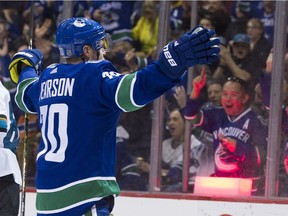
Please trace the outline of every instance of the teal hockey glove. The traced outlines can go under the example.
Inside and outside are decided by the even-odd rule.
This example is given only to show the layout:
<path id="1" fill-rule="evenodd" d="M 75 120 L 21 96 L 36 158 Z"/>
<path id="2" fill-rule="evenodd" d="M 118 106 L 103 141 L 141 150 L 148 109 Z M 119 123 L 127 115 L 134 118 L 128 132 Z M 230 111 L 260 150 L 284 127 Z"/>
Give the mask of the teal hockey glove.
<path id="1" fill-rule="evenodd" d="M 187 33 L 182 36 L 177 40 L 170 43 L 165 46 L 160 54 L 158 63 L 162 70 L 168 77 L 172 79 L 176 79 L 182 76 L 189 67 L 194 66 L 198 64 L 209 64 L 215 61 L 219 58 L 220 47 L 219 46 L 220 42 L 219 38 L 212 36 L 215 35 L 215 31 L 211 29 L 207 29 L 201 26 L 197 26 L 191 31 Z"/>
<path id="2" fill-rule="evenodd" d="M 19 76 L 21 72 L 22 68 L 22 64 L 33 67 L 36 71 L 38 75 L 41 71 L 42 67 L 43 60 L 42 62 L 43 56 L 43 54 L 37 49 L 26 49 L 16 53 L 12 58 L 11 62 L 8 68 L 10 73 L 10 77 L 13 83 L 17 84 L 19 80 Z"/>

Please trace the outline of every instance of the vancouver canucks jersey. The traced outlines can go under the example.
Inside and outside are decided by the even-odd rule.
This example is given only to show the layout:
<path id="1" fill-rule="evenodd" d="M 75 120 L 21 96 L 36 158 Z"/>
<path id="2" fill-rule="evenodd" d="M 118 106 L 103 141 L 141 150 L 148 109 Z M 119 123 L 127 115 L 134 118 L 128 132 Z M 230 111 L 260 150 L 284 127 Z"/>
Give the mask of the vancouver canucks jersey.
<path id="1" fill-rule="evenodd" d="M 37 174 L 36 179 L 37 199 L 36 204 L 38 215 L 56 214 L 61 215 L 82 215 L 98 200 L 105 196 L 119 193 L 119 188 L 115 178 L 115 141 L 117 123 L 121 112 L 127 112 L 137 110 L 161 95 L 175 85 L 179 80 L 173 81 L 163 74 L 156 62 L 133 74 L 125 75 L 119 74 L 112 64 L 108 60 L 84 62 L 79 64 L 59 64 L 51 65 L 43 71 L 39 79 L 31 67 L 26 67 L 20 75 L 17 89 L 16 100 L 19 107 L 26 112 L 38 114 L 42 137 L 37 158 Z"/>
<path id="2" fill-rule="evenodd" d="M 200 126 L 205 131 L 213 134 L 213 144 L 215 160 L 215 175 L 221 177 L 232 177 L 257 178 L 263 174 L 263 169 L 261 168 L 263 165 L 261 154 L 266 151 L 267 145 L 268 128 L 264 121 L 259 118 L 255 112 L 250 108 L 246 110 L 235 119 L 232 120 L 225 112 L 223 108 L 212 108 L 214 109 L 201 110 L 202 116 L 200 122 L 197 126 Z M 223 147 L 219 138 L 223 135 L 235 139 L 237 142 L 236 150 L 232 153 Z M 196 101 L 189 101 L 187 110 L 192 111 L 186 113 L 186 119 L 192 119 L 198 109 L 199 105 Z"/>

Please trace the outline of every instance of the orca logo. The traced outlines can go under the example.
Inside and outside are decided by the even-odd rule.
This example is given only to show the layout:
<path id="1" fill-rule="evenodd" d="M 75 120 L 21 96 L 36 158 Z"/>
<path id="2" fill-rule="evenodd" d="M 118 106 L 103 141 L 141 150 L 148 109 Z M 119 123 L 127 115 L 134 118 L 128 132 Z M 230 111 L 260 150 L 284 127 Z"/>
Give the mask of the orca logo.
<path id="1" fill-rule="evenodd" d="M 78 27 L 82 27 L 86 25 L 85 22 L 85 20 L 83 19 L 78 19 L 76 20 L 75 20 L 73 24 L 74 24 L 74 26 Z"/>
<path id="2" fill-rule="evenodd" d="M 177 66 L 177 64 L 175 60 L 173 59 L 171 54 L 168 49 L 168 45 L 166 45 L 163 49 L 163 51 L 164 55 L 169 63 L 172 67 Z"/>

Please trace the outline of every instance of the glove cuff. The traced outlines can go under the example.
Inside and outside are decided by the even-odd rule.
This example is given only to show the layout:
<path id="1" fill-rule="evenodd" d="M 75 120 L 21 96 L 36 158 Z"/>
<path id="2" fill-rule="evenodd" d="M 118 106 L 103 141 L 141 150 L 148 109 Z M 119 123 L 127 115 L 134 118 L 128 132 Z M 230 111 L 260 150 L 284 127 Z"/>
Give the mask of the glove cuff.
<path id="1" fill-rule="evenodd" d="M 183 64 L 181 63 L 177 54 L 174 50 L 173 47 L 174 42 L 171 42 L 165 46 L 159 56 L 159 65 L 165 75 L 171 79 L 175 80 L 178 79 L 184 75 L 187 70 L 187 68 L 183 68 Z"/>

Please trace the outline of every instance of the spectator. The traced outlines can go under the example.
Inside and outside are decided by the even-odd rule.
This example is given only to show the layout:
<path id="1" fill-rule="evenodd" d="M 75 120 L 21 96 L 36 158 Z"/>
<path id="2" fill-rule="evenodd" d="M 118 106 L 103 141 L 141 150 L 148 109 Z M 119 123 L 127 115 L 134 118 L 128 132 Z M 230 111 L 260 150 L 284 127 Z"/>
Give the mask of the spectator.
<path id="1" fill-rule="evenodd" d="M 56 23 L 56 19 L 55 15 L 52 11 L 53 4 L 57 2 L 58 1 L 36 1 L 32 4 L 34 4 L 33 17 L 33 21 L 35 25 L 35 27 L 33 31 L 37 37 L 41 36 L 40 37 L 48 31 L 53 30 L 51 31 L 55 31 Z M 23 17 L 24 23 L 30 23 L 30 19 L 31 15 L 30 16 L 31 11 L 32 3 L 27 1 L 25 6 L 25 10 L 23 12 Z"/>
<path id="2" fill-rule="evenodd" d="M 9 62 L 11 62 L 11 59 L 15 53 L 28 48 L 28 43 L 24 38 L 20 37 L 16 39 L 11 43 L 11 47 L 9 47 Z M 10 76 L 3 79 L 5 80 L 3 83 L 10 93 L 10 97 L 13 98 L 14 98 L 16 93 L 17 87 L 12 81 L 11 81 Z M 24 118 L 24 114 L 22 110 L 20 110 L 16 104 L 15 100 L 11 100 L 12 105 L 16 122 L 17 122 L 18 125 L 19 117 L 23 115 L 23 119 Z M 21 144 L 20 147 L 21 149 Z M 7 69 L 8 71 L 8 68 Z M 20 141 L 21 143 L 21 140 Z"/>
<path id="3" fill-rule="evenodd" d="M 226 30 L 224 35 L 227 40 L 228 41 L 233 40 L 233 36 L 237 34 L 246 34 L 247 23 L 250 18 L 251 18 L 252 12 L 252 5 L 253 3 L 249 1 L 234 1 L 235 11 L 234 17 L 232 12 L 232 16 L 231 21 L 229 24 Z"/>
<path id="4" fill-rule="evenodd" d="M 9 36 L 7 29 L 7 24 L 6 20 L 2 20 L 4 19 L 0 20 L 0 76 L 5 77 L 9 77 L 9 73 L 7 69 L 9 64 L 10 59 L 8 53 L 9 48 L 8 44 Z"/>
<path id="5" fill-rule="evenodd" d="M 269 108 L 270 106 L 270 100 L 271 82 L 272 66 L 273 56 L 273 52 L 272 50 L 267 60 L 267 64 L 265 72 L 263 72 L 260 81 L 260 85 L 263 96 L 263 100 L 266 107 Z M 284 134 L 288 134 L 288 124 L 286 124 L 286 123 L 288 119 L 287 103 L 288 93 L 288 82 L 287 77 L 284 76 L 283 85 L 282 100 L 284 107 L 283 105 L 282 112 L 282 130 Z M 286 73 L 288 70 L 288 65 L 285 61 L 285 71 Z M 286 58 L 285 56 L 285 60 L 286 61 L 288 60 L 287 56 Z M 287 165 L 287 169 L 288 171 L 288 167 Z"/>
<path id="6" fill-rule="evenodd" d="M 107 1 L 92 1 L 90 8 L 91 18 L 99 22 L 110 35 L 114 43 L 122 41 L 128 41 L 131 43 L 133 42 L 132 33 L 132 26 L 130 18 L 133 12 L 134 8 L 134 1 Z"/>
<path id="7" fill-rule="evenodd" d="M 0 47 L 1 45 L 0 52 L 0 56 L 2 57 L 8 54 L 8 36 L 6 30 L 7 30 L 6 27 L 6 22 L 4 20 L 0 20 L 0 38 L 1 42 Z"/>
<path id="8" fill-rule="evenodd" d="M 119 41 L 113 44 L 113 48 L 112 48 L 111 52 L 107 53 L 106 56 L 107 59 L 112 62 L 119 71 L 121 73 L 130 73 L 131 71 L 135 71 L 138 69 L 136 53 L 133 51 L 135 50 L 132 45 L 131 41 L 123 40 L 121 41 Z M 128 56 L 128 51 L 130 54 L 129 53 L 131 60 L 130 59 L 126 61 L 126 56 Z M 135 56 L 135 59 L 131 59 L 134 58 Z"/>
<path id="9" fill-rule="evenodd" d="M 148 58 L 146 57 L 144 53 L 139 52 L 135 52 L 135 48 L 130 49 L 125 55 L 124 59 L 130 70 L 135 71 L 139 69 L 143 68 L 153 61 L 155 60 L 154 56 L 148 56 Z"/>
<path id="10" fill-rule="evenodd" d="M 195 67 L 193 76 L 195 77 L 200 74 L 201 69 L 202 69 L 204 66 L 207 77 L 208 82 L 211 81 L 213 81 L 213 75 L 219 64 L 219 61 L 218 61 L 208 65 L 200 65 Z M 208 17 L 203 17 L 199 19 L 198 24 L 204 26 L 209 29 L 214 29 L 215 31 L 215 22 L 212 18 Z M 220 40 L 220 43 L 221 45 L 226 47 L 227 43 L 226 39 L 222 36 L 218 36 Z"/>
<path id="11" fill-rule="evenodd" d="M 161 188 L 165 191 L 177 190 L 179 183 L 181 187 L 182 169 L 178 169 L 180 168 L 183 162 L 183 148 L 184 142 L 185 122 L 179 110 L 175 109 L 170 112 L 167 124 L 171 137 L 163 141 L 162 146 L 162 180 L 166 179 L 162 184 L 163 188 Z M 170 188 L 173 187 L 173 189 Z"/>
<path id="12" fill-rule="evenodd" d="M 136 45 L 135 44 L 136 51 L 141 51 L 147 56 L 151 55 L 153 51 L 154 51 L 157 44 L 158 36 L 158 24 L 159 20 L 158 15 L 158 3 L 153 1 L 148 1 L 148 0 L 143 3 L 141 16 L 138 21 L 135 27 L 133 27 L 132 32 L 133 40 Z"/>
<path id="13" fill-rule="evenodd" d="M 261 90 L 260 83 L 257 83 L 254 89 L 254 97 L 253 101 L 251 105 L 251 108 L 260 116 L 266 121 L 268 121 L 269 115 L 268 111 L 265 106 L 263 99 L 263 95 Z"/>
<path id="14" fill-rule="evenodd" d="M 204 109 L 208 109 L 221 106 L 221 98 L 223 87 L 222 88 L 222 83 L 216 81 L 212 81 L 207 84 L 207 99 L 208 101 L 204 104 L 203 104 L 202 108 Z"/>
<path id="15" fill-rule="evenodd" d="M 129 139 L 126 140 L 127 146 L 127 148 L 130 154 L 134 157 L 141 157 L 146 161 L 150 158 L 151 140 L 152 117 L 153 113 L 153 103 L 150 103 L 141 109 L 137 110 L 133 112 L 126 113 L 122 113 L 120 118 L 119 123 L 127 132 L 129 135 Z M 141 124 L 141 127 L 139 127 L 139 124 Z"/>
<path id="16" fill-rule="evenodd" d="M 288 145 L 287 141 L 288 127 L 287 120 L 288 122 L 288 110 L 287 101 L 286 103 L 288 96 L 288 81 L 286 76 L 283 81 L 283 91 L 280 93 L 282 97 L 283 103 L 281 117 L 282 115 L 282 124 L 281 126 L 282 132 L 280 148 L 279 152 L 281 152 L 279 161 L 279 196 L 287 196 L 288 194 L 287 182 L 288 166 Z M 263 96 L 263 101 L 267 109 L 269 110 L 270 104 L 271 84 L 272 66 L 273 56 L 273 52 L 272 50 L 267 59 L 266 70 L 262 74 L 260 81 L 260 85 Z M 285 72 L 288 70 L 287 58 L 285 56 Z"/>
<path id="17" fill-rule="evenodd" d="M 263 24 L 264 33 L 264 37 L 268 40 L 271 46 L 273 46 L 274 34 L 275 15 L 276 3 L 276 1 L 274 1 L 264 0 L 262 10 L 259 10 L 257 16 L 257 18 L 259 18 Z"/>
<path id="18" fill-rule="evenodd" d="M 116 154 L 117 152 L 116 161 L 116 177 L 119 184 L 119 186 L 121 190 L 139 191 L 146 191 L 147 187 L 148 179 L 141 175 L 140 171 L 137 166 L 136 162 L 133 156 L 129 150 L 127 140 L 128 142 L 129 136 L 129 135 L 127 131 L 121 126 L 123 125 L 119 125 L 117 126 L 116 135 Z"/>
<path id="19" fill-rule="evenodd" d="M 166 139 L 162 142 L 162 160 L 161 173 L 162 175 L 161 190 L 167 192 L 180 192 L 182 189 L 182 181 L 183 159 L 183 152 L 185 128 L 185 121 L 178 108 L 174 108 L 170 113 L 167 121 L 167 125 L 170 135 L 170 137 Z M 211 164 L 211 158 L 205 158 L 206 154 L 206 146 L 204 145 L 192 135 L 191 138 L 191 157 L 189 161 L 189 179 L 190 185 L 193 191 L 194 179 L 200 170 L 202 175 L 208 175 L 212 173 Z M 139 163 L 139 169 L 143 172 L 149 173 L 150 170 L 149 165 L 150 164 L 144 161 Z M 209 170 L 209 163 L 210 165 L 210 173 Z"/>
<path id="20" fill-rule="evenodd" d="M 230 19 L 230 15 L 226 8 L 225 3 L 225 1 L 213 0 L 209 0 L 207 1 L 203 1 L 198 11 L 199 11 L 199 17 L 201 18 L 205 17 L 210 19 L 214 21 L 214 25 L 215 31 L 218 36 L 223 36 L 231 20 Z"/>
<path id="21" fill-rule="evenodd" d="M 198 23 L 201 25 L 206 27 L 205 28 L 211 29 L 215 29 L 213 22 L 214 21 L 207 17 L 204 17 L 200 18 L 200 19 Z"/>
<path id="22" fill-rule="evenodd" d="M 182 1 L 182 7 L 183 11 L 181 19 L 182 23 L 182 29 L 184 32 L 189 31 L 189 30 L 191 27 L 191 9 L 192 11 L 191 5 L 191 1 Z"/>
<path id="23" fill-rule="evenodd" d="M 190 177 L 189 183 L 192 192 L 194 189 L 194 179 L 196 175 L 209 176 L 213 173 L 214 169 L 214 158 L 212 146 L 213 138 L 211 133 L 208 133 L 194 126 L 191 131 L 191 140 L 190 163 L 190 169 L 189 173 Z M 215 82 L 209 82 L 207 90 L 208 100 L 203 106 L 204 109 L 208 109 L 212 107 L 218 107 L 221 102 L 221 96 L 219 99 L 219 94 L 221 95 L 222 89 L 222 84 Z M 181 113 L 184 119 L 185 117 L 185 113 L 187 97 L 186 91 L 184 87 L 177 87 L 174 95 L 180 108 Z"/>
<path id="24" fill-rule="evenodd" d="M 72 16 L 77 16 L 82 17 L 91 18 L 90 12 L 89 9 L 89 1 L 85 0 L 81 0 L 79 1 L 71 1 L 72 5 Z M 64 1 L 60 0 L 62 1 L 44 1 L 44 5 L 47 5 L 48 7 L 52 7 L 52 11 L 50 13 L 56 17 L 57 21 L 57 27 L 59 24 L 63 19 Z M 91 1 L 91 3 L 97 2 L 99 1 Z"/>
<path id="25" fill-rule="evenodd" d="M 213 134 L 213 147 L 215 154 L 215 177 L 230 177 L 247 178 L 253 180 L 253 195 L 263 195 L 264 189 L 263 185 L 264 175 L 264 169 L 268 130 L 267 126 L 260 121 L 256 114 L 249 106 L 249 94 L 247 91 L 247 82 L 235 77 L 228 78 L 223 87 L 223 91 L 221 100 L 222 104 L 222 108 L 215 108 L 207 110 L 200 109 L 199 98 L 201 90 L 205 84 L 206 80 L 206 76 L 204 70 L 200 75 L 193 80 L 193 88 L 191 93 L 189 102 L 187 103 L 186 116 L 187 120 L 193 120 L 192 125 L 201 127 L 203 130 Z"/>
<path id="26" fill-rule="evenodd" d="M 144 160 L 148 160 L 150 155 L 151 133 L 152 121 L 152 117 L 153 103 L 150 103 L 141 109 L 134 111 L 135 112 L 122 113 L 120 118 L 119 123 L 123 128 L 129 135 L 129 139 L 125 140 L 125 150 L 120 152 L 124 152 L 127 150 L 128 153 L 134 157 L 140 157 L 144 159 Z M 105 57 L 111 61 L 115 66 L 121 74 L 128 74 L 133 73 L 138 70 L 147 66 L 146 56 L 142 55 L 143 59 L 136 53 L 130 42 L 126 40 L 125 40 L 114 43 L 111 52 L 107 53 Z M 138 127 L 140 121 L 141 123 L 141 127 Z M 142 59 L 145 62 L 141 63 Z M 134 129 L 137 128 L 137 130 Z"/>
<path id="27" fill-rule="evenodd" d="M 266 67 L 266 61 L 272 47 L 268 40 L 264 37 L 264 33 L 263 24 L 260 19 L 254 18 L 252 18 L 248 21 L 247 26 L 247 34 L 250 39 L 250 44 L 251 56 L 261 69 L 261 71 L 265 69 Z"/>
<path id="28" fill-rule="evenodd" d="M 54 34 L 49 35 L 48 31 L 46 34 L 40 37 L 35 38 L 35 44 L 34 42 L 35 48 L 36 48 L 40 50 L 43 54 L 43 65 L 44 67 L 48 67 L 50 65 L 58 62 L 60 58 L 60 54 L 59 50 L 53 41 Z"/>
<path id="29" fill-rule="evenodd" d="M 233 37 L 233 41 L 231 45 L 227 47 L 221 46 L 220 58 L 220 62 L 218 67 L 213 75 L 213 79 L 223 82 L 230 76 L 235 76 L 250 83 L 249 87 L 254 90 L 254 87 L 258 81 L 261 72 L 262 67 L 261 66 L 254 56 L 251 55 L 249 44 L 249 37 L 245 34 L 238 34 Z"/>
<path id="30" fill-rule="evenodd" d="M 170 30 L 171 40 L 175 38 L 176 38 L 183 33 L 182 26 L 183 28 L 183 23 L 182 19 L 183 15 L 183 2 L 179 0 L 177 1 L 173 1 L 171 2 L 170 17 Z"/>
<path id="31" fill-rule="evenodd" d="M 0 161 L 1 159 L 0 168 L 0 215 L 11 216 L 17 216 L 19 209 L 19 199 L 20 185 L 22 184 L 21 175 L 20 169 L 18 163 L 15 153 L 18 145 L 19 137 L 19 133 L 16 122 L 14 118 L 13 112 L 10 100 L 10 95 L 8 90 L 3 86 L 0 80 Z"/>

